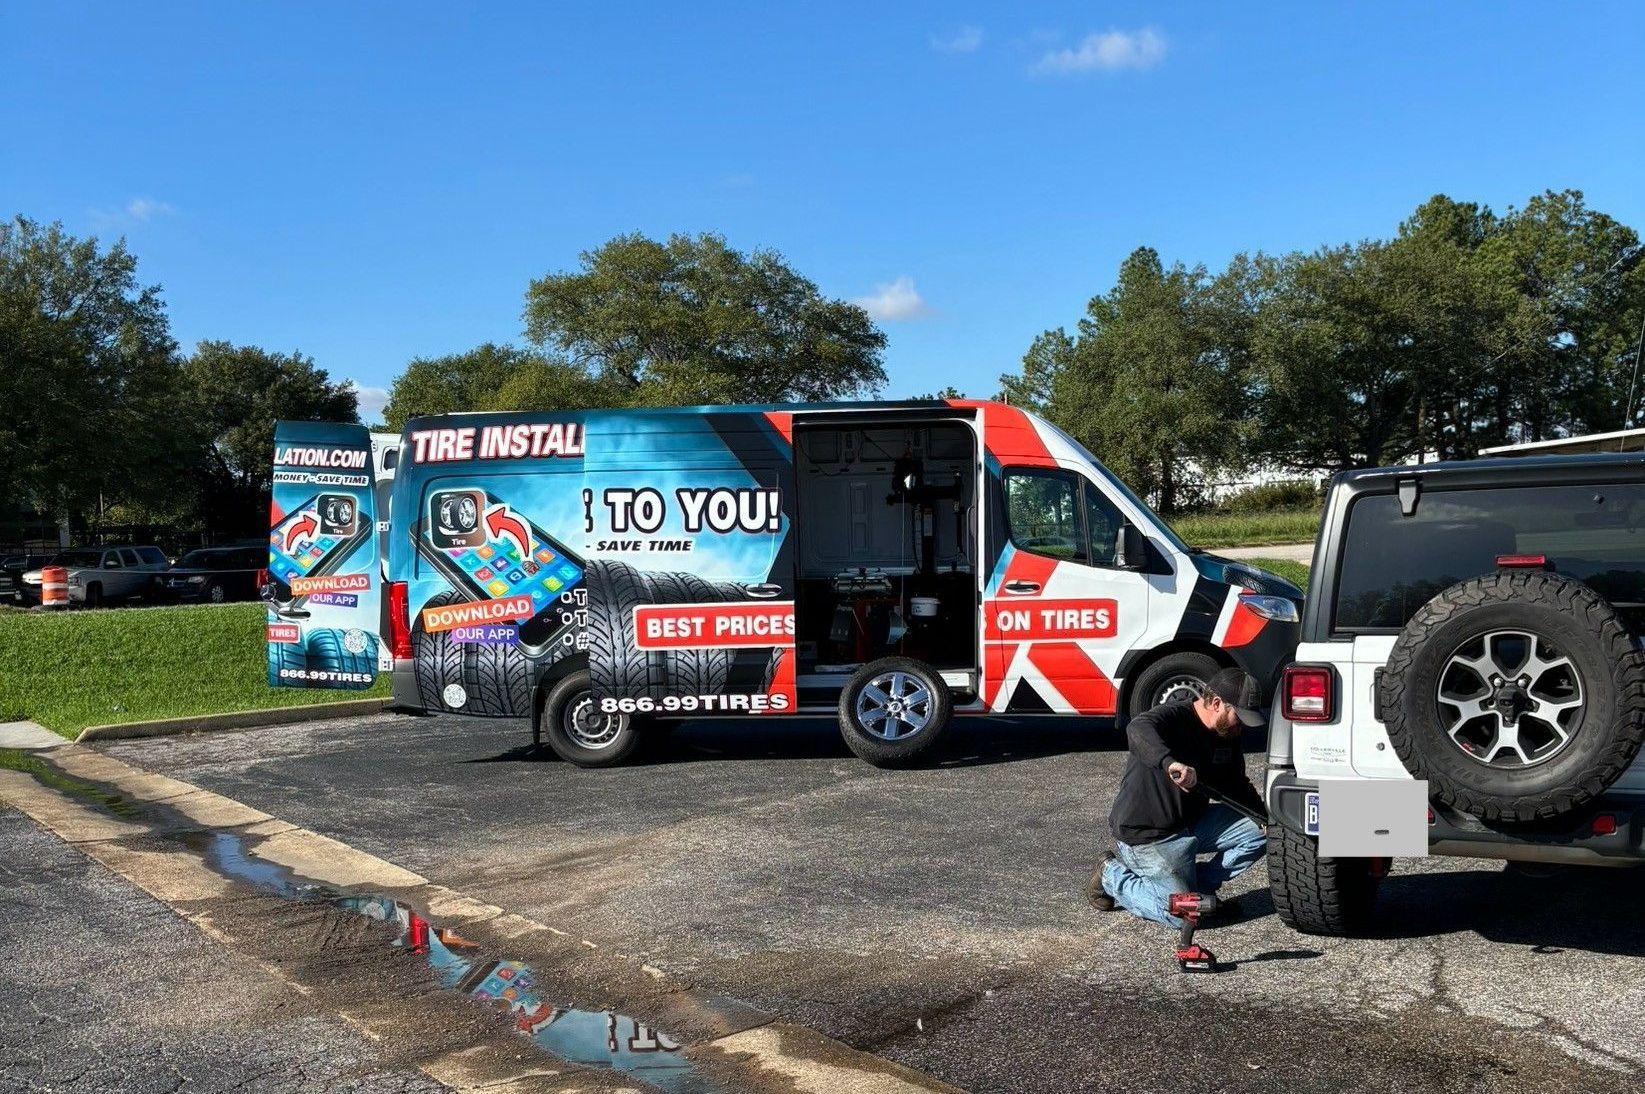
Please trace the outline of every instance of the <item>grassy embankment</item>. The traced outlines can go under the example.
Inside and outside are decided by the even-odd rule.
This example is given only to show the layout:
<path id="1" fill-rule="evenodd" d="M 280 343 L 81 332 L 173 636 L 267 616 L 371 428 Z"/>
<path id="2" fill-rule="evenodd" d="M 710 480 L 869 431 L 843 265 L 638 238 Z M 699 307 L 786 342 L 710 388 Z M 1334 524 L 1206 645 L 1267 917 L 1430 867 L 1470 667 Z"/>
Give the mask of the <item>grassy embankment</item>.
<path id="1" fill-rule="evenodd" d="M 272 688 L 267 687 L 263 605 L 254 603 L 223 606 L 175 607 L 151 610 L 70 611 L 58 613 L 0 611 L 0 721 L 29 718 L 69 738 L 91 725 L 299 705 L 385 695 L 388 681 L 381 679 L 369 692 Z"/>
<path id="2" fill-rule="evenodd" d="M 1319 519 L 1318 509 L 1282 510 L 1258 513 L 1208 513 L 1185 515 L 1169 522 L 1181 538 L 1190 545 L 1211 549 L 1304 543 L 1313 543 L 1317 532 Z"/>

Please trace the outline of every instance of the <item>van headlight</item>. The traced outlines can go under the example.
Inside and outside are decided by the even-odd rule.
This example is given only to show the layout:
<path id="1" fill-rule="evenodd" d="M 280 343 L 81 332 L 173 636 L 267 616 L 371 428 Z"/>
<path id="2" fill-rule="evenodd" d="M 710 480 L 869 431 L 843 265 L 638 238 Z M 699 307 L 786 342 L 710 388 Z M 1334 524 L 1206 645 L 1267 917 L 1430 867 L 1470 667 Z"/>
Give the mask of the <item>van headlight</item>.
<path id="1" fill-rule="evenodd" d="M 1289 598 L 1251 593 L 1242 593 L 1239 598 L 1241 603 L 1256 615 L 1267 620 L 1289 623 L 1295 623 L 1300 621 L 1296 603 Z"/>
<path id="2" fill-rule="evenodd" d="M 67 577 L 66 581 L 69 586 L 78 586 L 82 584 L 82 578 L 80 574 L 76 573 L 70 573 Z"/>
<path id="3" fill-rule="evenodd" d="M 193 575 L 186 578 L 186 582 L 190 584 L 203 584 L 205 580 L 205 577 L 201 575 Z"/>

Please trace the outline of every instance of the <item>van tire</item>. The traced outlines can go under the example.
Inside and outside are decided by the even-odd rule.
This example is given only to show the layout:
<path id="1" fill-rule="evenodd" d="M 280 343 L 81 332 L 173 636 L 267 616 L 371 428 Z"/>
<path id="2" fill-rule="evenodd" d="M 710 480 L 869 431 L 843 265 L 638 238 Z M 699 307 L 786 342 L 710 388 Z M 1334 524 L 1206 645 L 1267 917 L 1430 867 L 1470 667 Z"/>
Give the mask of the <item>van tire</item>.
<path id="1" fill-rule="evenodd" d="M 672 686 L 679 694 L 702 695 L 723 693 L 735 650 L 694 648 L 669 651 L 672 662 L 670 676 Z M 678 604 L 734 602 L 746 599 L 741 587 L 733 583 L 713 583 L 691 573 L 657 573 L 644 576 L 652 596 L 651 602 L 661 604 Z"/>
<path id="2" fill-rule="evenodd" d="M 270 643 L 268 647 L 269 653 L 269 687 L 277 687 L 306 686 L 306 681 L 300 678 L 287 682 L 279 675 L 282 670 L 306 670 L 309 666 L 306 648 L 302 644 L 294 643 Z"/>
<path id="3" fill-rule="evenodd" d="M 1393 647 L 1382 675 L 1381 699 L 1389 742 L 1413 778 L 1427 781 L 1432 799 L 1486 820 L 1515 822 L 1555 817 L 1578 808 L 1602 794 L 1632 764 L 1645 738 L 1645 662 L 1616 611 L 1588 586 L 1545 571 L 1510 570 L 1494 573 L 1454 585 L 1429 601 L 1408 622 Z M 1491 765 L 1467 753 L 1440 722 L 1462 707 L 1440 707 L 1439 690 L 1448 670 L 1466 677 L 1471 670 L 1452 668 L 1463 651 L 1481 636 L 1501 630 L 1533 635 L 1565 657 L 1580 682 L 1582 704 L 1575 719 L 1563 725 L 1570 737 L 1546 759 L 1531 764 Z M 1547 736 L 1546 723 L 1533 718 L 1539 735 Z"/>
<path id="4" fill-rule="evenodd" d="M 842 689 L 837 709 L 841 734 L 848 748 L 861 759 L 875 766 L 893 766 L 909 762 L 935 744 L 947 727 L 952 718 L 952 700 L 947 686 L 936 671 L 924 663 L 907 658 L 893 657 L 869 662 L 856 672 Z M 904 696 L 928 692 L 928 699 L 919 706 L 925 722 L 920 728 L 891 740 L 876 734 L 859 714 L 858 701 L 876 680 L 900 676 L 904 683 Z M 909 682 L 917 684 L 917 690 L 905 690 Z M 884 725 L 892 720 L 887 717 L 876 724 Z"/>
<path id="5" fill-rule="evenodd" d="M 1286 925 L 1306 934 L 1337 936 L 1359 936 L 1369 931 L 1379 883 L 1370 859 L 1320 858 L 1316 840 L 1276 822 L 1268 827 L 1267 860 L 1270 888 L 1275 911 Z"/>
<path id="6" fill-rule="evenodd" d="M 422 706 L 431 711 L 464 711 L 467 707 L 447 707 L 444 701 L 444 688 L 455 682 L 467 689 L 463 663 L 463 646 L 451 641 L 449 631 L 429 632 L 424 629 L 420 610 L 414 619 L 412 631 L 413 653 L 413 674 Z M 423 609 L 466 603 L 468 599 L 454 592 L 445 592 L 430 598 Z"/>
<path id="7" fill-rule="evenodd" d="M 1133 718 L 1154 707 L 1160 689 L 1175 680 L 1193 679 L 1199 681 L 1201 689 L 1224 666 L 1211 655 L 1194 652 L 1180 652 L 1162 657 L 1147 666 L 1137 678 L 1130 689 L 1127 705 L 1127 716 Z"/>
<path id="8" fill-rule="evenodd" d="M 569 722 L 576 709 L 586 703 L 597 703 L 589 671 L 583 670 L 571 674 L 558 681 L 545 695 L 540 715 L 541 730 L 551 749 L 562 759 L 577 766 L 589 768 L 617 766 L 627 760 L 642 741 L 640 728 L 633 717 L 619 714 L 608 716 L 616 722 L 610 742 L 602 747 L 590 747 L 573 734 Z"/>

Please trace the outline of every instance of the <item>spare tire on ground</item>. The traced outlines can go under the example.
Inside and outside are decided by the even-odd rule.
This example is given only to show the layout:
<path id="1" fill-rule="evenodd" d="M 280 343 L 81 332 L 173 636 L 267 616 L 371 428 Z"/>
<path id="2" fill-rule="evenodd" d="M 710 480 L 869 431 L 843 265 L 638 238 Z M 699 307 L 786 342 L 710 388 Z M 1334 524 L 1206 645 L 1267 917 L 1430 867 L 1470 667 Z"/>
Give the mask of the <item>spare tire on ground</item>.
<path id="1" fill-rule="evenodd" d="M 1568 813 L 1602 794 L 1634 760 L 1645 737 L 1645 661 L 1614 608 L 1587 586 L 1540 570 L 1498 572 L 1452 586 L 1427 603 L 1407 624 L 1394 646 L 1382 676 L 1380 697 L 1389 741 L 1412 777 L 1427 780 L 1432 799 L 1487 820 L 1528 821 Z"/>

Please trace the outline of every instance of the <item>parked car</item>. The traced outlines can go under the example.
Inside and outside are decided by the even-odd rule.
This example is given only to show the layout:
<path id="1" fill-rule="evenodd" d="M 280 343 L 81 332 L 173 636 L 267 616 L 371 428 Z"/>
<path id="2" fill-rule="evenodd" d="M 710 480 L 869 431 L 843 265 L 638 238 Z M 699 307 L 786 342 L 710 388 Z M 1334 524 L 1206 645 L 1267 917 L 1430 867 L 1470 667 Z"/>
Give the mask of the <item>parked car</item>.
<path id="1" fill-rule="evenodd" d="M 199 548 L 187 553 L 160 579 L 166 597 L 180 601 L 201 601 L 213 603 L 257 599 L 257 574 L 267 563 L 267 550 L 264 546 L 248 547 Z"/>
<path id="2" fill-rule="evenodd" d="M 162 550 L 155 546 L 74 547 L 56 554 L 46 565 L 66 568 L 69 602 L 95 607 L 107 602 L 125 600 L 135 596 L 154 596 L 157 576 L 169 569 L 170 563 Z M 40 603 L 43 567 L 24 572 L 22 586 L 25 603 Z"/>
<path id="3" fill-rule="evenodd" d="M 1336 476 L 1326 499 L 1295 662 L 1284 670 L 1270 730 L 1268 869 L 1276 912 L 1288 925 L 1313 934 L 1353 934 L 1371 931 L 1378 883 L 1396 856 L 1426 853 L 1531 864 L 1541 872 L 1562 864 L 1619 866 L 1645 864 L 1645 658 L 1639 649 L 1645 626 L 1645 463 L 1630 453 L 1471 461 L 1350 472 Z"/>
<path id="4" fill-rule="evenodd" d="M 51 556 L 43 554 L 28 554 L 7 557 L 0 560 L 0 600 L 23 600 L 23 595 L 21 578 L 23 573 L 46 565 Z"/>

